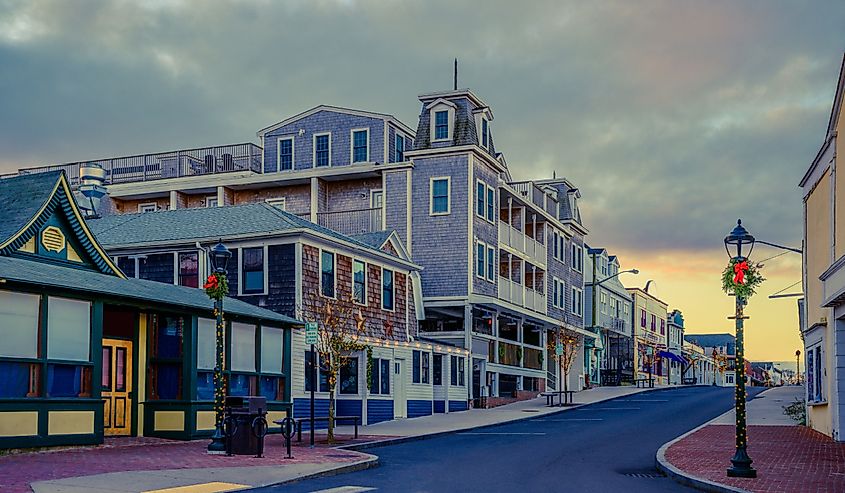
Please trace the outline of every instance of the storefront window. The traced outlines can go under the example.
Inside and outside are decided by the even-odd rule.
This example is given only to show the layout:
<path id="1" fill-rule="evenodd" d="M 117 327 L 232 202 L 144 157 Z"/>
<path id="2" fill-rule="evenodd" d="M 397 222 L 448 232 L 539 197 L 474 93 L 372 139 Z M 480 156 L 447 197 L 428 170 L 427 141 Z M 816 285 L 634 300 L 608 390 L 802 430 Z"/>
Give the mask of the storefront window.
<path id="1" fill-rule="evenodd" d="M 47 359 L 52 359 L 90 362 L 91 302 L 52 297 L 48 297 L 47 333 Z"/>
<path id="2" fill-rule="evenodd" d="M 255 336 L 256 326 L 240 323 L 231 323 L 231 358 L 230 362 L 231 370 L 239 372 L 256 372 L 255 347 L 256 343 Z"/>
<path id="3" fill-rule="evenodd" d="M 182 366 L 184 323 L 184 319 L 180 317 L 173 317 L 152 315 L 150 324 L 152 328 L 150 354 L 148 397 L 153 400 L 164 399 L 181 399 L 183 386 L 182 375 Z"/>
<path id="4" fill-rule="evenodd" d="M 358 357 L 345 358 L 345 362 L 341 366 L 340 372 L 339 389 L 339 394 L 358 394 Z"/>
<path id="5" fill-rule="evenodd" d="M 38 338 L 38 324 L 40 299 L 38 295 L 0 291 L 0 338 L 3 342 L 0 346 L 0 357 L 31 358 L 37 358 Z"/>
<path id="6" fill-rule="evenodd" d="M 283 336 L 283 329 L 268 327 L 261 327 L 261 373 L 282 373 L 283 369 L 283 353 L 284 349 Z"/>

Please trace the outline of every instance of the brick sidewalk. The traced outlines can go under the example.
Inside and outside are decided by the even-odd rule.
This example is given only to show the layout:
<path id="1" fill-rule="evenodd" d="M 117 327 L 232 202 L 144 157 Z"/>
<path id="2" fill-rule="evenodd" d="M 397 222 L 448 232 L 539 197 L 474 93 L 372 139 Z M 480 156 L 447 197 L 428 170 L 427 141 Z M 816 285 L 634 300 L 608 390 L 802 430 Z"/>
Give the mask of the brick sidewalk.
<path id="1" fill-rule="evenodd" d="M 670 446 L 664 456 L 672 465 L 684 472 L 704 479 L 754 492 L 767 493 L 779 493 L 794 492 L 810 493 L 845 492 L 845 444 L 838 444 L 828 437 L 803 426 L 748 426 L 748 451 L 759 476 L 755 479 L 727 478 L 726 472 L 734 452 L 735 430 L 731 425 L 708 425 Z"/>
<path id="2" fill-rule="evenodd" d="M 30 482 L 60 479 L 113 472 L 181 469 L 238 467 L 299 464 L 304 463 L 341 463 L 359 461 L 364 455 L 354 451 L 340 450 L 320 443 L 312 450 L 307 445 L 307 439 L 300 445 L 292 448 L 293 459 L 287 459 L 282 435 L 269 435 L 265 444 L 265 457 L 260 459 L 249 456 L 232 456 L 207 455 L 206 450 L 209 440 L 199 440 L 187 442 L 147 438 L 133 438 L 107 439 L 103 446 L 0 456 L 0 490 L 4 493 L 31 493 Z M 339 445 L 376 440 L 389 437 L 362 435 L 357 441 L 346 437 L 338 437 L 343 441 Z"/>

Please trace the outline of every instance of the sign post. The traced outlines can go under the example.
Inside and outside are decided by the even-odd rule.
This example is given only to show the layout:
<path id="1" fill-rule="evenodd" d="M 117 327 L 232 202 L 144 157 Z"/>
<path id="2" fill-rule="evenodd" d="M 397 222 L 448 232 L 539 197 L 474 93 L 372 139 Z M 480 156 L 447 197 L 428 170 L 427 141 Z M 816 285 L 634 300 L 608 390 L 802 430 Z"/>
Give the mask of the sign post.
<path id="1" fill-rule="evenodd" d="M 311 363 L 311 372 L 310 377 L 311 381 L 310 392 L 310 448 L 314 448 L 315 440 L 314 432 L 315 424 L 315 388 L 318 384 L 317 370 L 318 362 L 318 356 L 314 348 L 318 338 L 318 326 L 316 322 L 306 322 L 306 344 L 310 346 L 310 351 L 312 356 Z"/>

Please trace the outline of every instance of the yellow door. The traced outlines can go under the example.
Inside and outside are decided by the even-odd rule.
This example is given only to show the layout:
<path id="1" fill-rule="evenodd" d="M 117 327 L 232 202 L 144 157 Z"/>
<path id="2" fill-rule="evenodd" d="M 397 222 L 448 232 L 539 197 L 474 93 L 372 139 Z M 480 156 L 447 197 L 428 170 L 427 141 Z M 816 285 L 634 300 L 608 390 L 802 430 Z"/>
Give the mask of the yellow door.
<path id="1" fill-rule="evenodd" d="M 132 402 L 130 395 L 132 388 L 132 342 L 123 340 L 103 339 L 102 380 L 102 396 L 104 403 L 104 435 L 109 436 L 127 436 L 131 434 L 132 411 Z"/>

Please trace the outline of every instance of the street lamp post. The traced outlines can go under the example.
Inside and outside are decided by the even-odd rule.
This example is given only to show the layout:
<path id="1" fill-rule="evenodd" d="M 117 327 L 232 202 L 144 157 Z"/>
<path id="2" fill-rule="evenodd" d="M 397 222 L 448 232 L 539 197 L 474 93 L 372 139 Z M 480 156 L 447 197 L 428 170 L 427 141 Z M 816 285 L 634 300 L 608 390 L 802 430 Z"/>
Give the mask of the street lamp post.
<path id="1" fill-rule="evenodd" d="M 592 307 L 591 311 L 592 319 L 592 325 L 593 331 L 597 333 L 600 338 L 600 327 L 597 320 L 598 312 L 597 308 L 598 292 L 598 287 L 602 284 L 625 273 L 631 273 L 635 275 L 639 274 L 639 269 L 634 268 L 618 272 L 599 281 L 596 281 L 598 273 L 597 270 L 596 254 L 592 254 L 593 273 L 591 285 L 592 289 Z M 622 372 L 617 365 L 617 381 L 618 383 Z"/>
<path id="2" fill-rule="evenodd" d="M 214 303 L 216 318 L 216 361 L 213 378 L 214 392 L 215 431 L 207 448 L 208 454 L 225 454 L 225 438 L 223 426 L 224 398 L 225 387 L 224 383 L 224 347 L 225 343 L 223 313 L 223 294 L 215 297 Z M 225 277 L 227 273 L 227 265 L 232 253 L 219 241 L 218 244 L 209 251 L 209 256 L 214 273 Z"/>
<path id="3" fill-rule="evenodd" d="M 800 369 L 800 356 L 801 352 L 800 350 L 796 350 L 795 354 L 796 358 L 796 385 L 800 385 L 801 381 L 800 376 L 801 376 Z"/>
<path id="4" fill-rule="evenodd" d="M 735 405 L 736 427 L 736 447 L 735 454 L 731 460 L 732 466 L 727 471 L 727 477 L 753 478 L 757 476 L 756 470 L 751 466 L 752 461 L 747 452 L 746 394 L 743 321 L 747 318 L 743 314 L 744 307 L 747 302 L 743 297 L 736 295 L 735 300 L 735 308 L 736 346 L 735 369 Z M 747 259 L 753 249 L 755 239 L 742 225 L 739 219 L 736 226 L 724 240 L 726 250 L 731 258 L 737 261 L 742 261 Z M 748 254 L 743 256 L 743 246 L 749 246 Z M 736 248 L 735 256 L 731 251 L 731 246 Z"/>

